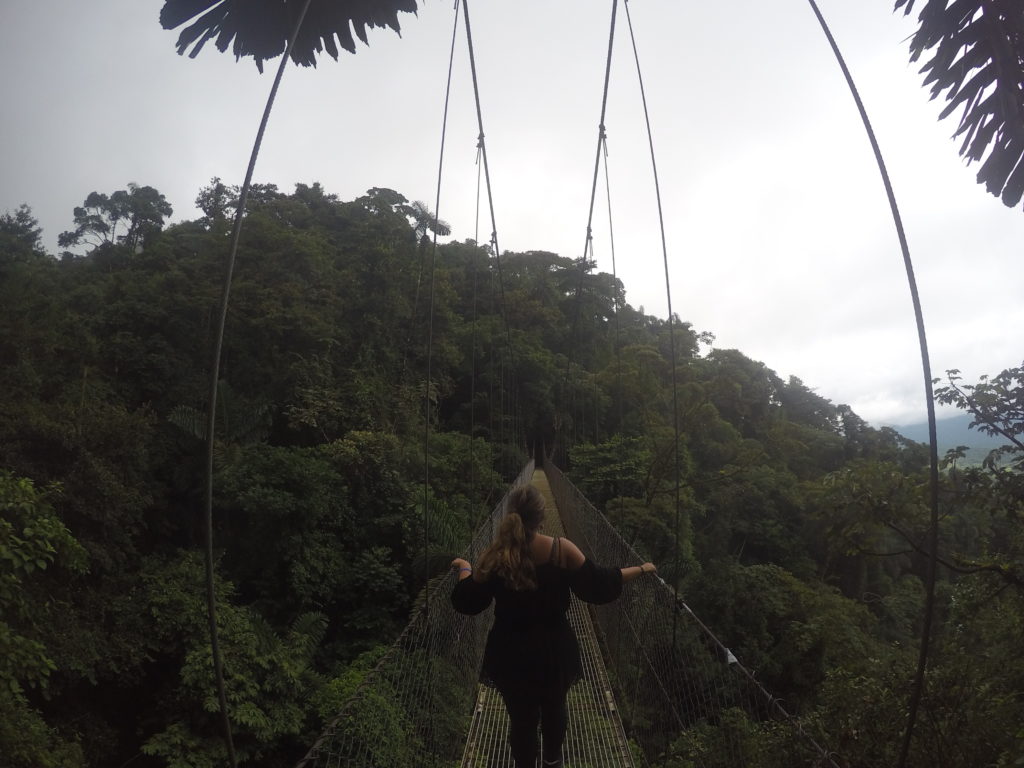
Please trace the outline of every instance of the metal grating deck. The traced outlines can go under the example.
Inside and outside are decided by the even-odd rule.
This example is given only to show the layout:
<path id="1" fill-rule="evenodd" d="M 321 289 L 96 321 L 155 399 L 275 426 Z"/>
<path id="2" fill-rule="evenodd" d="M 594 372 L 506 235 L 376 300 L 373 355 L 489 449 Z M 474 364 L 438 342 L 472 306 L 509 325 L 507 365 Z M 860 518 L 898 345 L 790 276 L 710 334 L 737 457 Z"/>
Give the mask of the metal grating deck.
<path id="1" fill-rule="evenodd" d="M 570 691 L 568 696 L 569 724 L 563 751 L 566 768 L 635 768 L 614 700 L 589 613 L 585 605 L 572 595 L 569 613 L 569 619 L 580 643 L 584 676 Z M 462 761 L 461 768 L 512 768 L 513 762 L 507 741 L 508 719 L 503 702 L 497 691 L 480 685 Z M 553 535 L 565 535 L 544 471 L 536 470 L 532 482 L 544 496 L 547 506 L 544 531 Z"/>

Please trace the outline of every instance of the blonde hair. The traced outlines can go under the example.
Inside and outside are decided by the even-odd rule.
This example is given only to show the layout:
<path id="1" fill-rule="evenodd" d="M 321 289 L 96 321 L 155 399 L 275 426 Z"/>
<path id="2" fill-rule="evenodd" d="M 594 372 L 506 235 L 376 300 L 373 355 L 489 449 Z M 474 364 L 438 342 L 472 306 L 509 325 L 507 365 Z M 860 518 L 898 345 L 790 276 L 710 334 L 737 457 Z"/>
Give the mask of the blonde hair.
<path id="1" fill-rule="evenodd" d="M 501 522 L 497 535 L 478 560 L 473 577 L 480 581 L 485 581 L 492 575 L 498 575 L 512 590 L 519 591 L 536 589 L 535 569 L 533 561 L 529 555 L 529 544 L 544 518 L 544 498 L 534 486 L 521 486 L 510 493 L 506 513 Z"/>

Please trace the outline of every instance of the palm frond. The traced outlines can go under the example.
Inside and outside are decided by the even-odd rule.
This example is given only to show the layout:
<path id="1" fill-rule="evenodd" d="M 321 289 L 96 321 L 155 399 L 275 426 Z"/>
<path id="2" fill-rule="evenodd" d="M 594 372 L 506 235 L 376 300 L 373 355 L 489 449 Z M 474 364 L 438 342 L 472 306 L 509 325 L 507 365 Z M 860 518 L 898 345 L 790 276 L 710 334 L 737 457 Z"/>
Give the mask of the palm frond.
<path id="1" fill-rule="evenodd" d="M 1001 198 L 1007 206 L 1016 206 L 1024 195 L 1024 4 L 1017 0 L 926 0 L 919 14 L 919 28 L 910 41 L 911 62 L 916 62 L 929 50 L 932 56 L 921 70 L 933 99 L 943 94 L 947 104 L 940 116 L 940 120 L 961 109 L 960 121 L 953 137 L 963 137 L 960 153 L 968 162 L 983 161 L 977 177 L 990 193 Z M 908 14 L 914 9 L 915 0 L 896 0 L 895 9 Z"/>
<path id="2" fill-rule="evenodd" d="M 167 30 L 189 24 L 180 32 L 176 45 L 178 53 L 196 57 L 207 42 L 214 39 L 217 49 L 224 53 L 230 46 L 236 59 L 251 55 L 262 73 L 264 61 L 283 54 L 302 4 L 296 0 L 165 0 L 160 13 L 160 23 Z M 291 54 L 293 62 L 306 66 L 315 66 L 318 55 L 325 52 L 337 61 L 340 47 L 351 53 L 357 52 L 353 35 L 368 45 L 367 28 L 387 27 L 400 34 L 399 12 L 417 13 L 417 0 L 312 0 Z"/>

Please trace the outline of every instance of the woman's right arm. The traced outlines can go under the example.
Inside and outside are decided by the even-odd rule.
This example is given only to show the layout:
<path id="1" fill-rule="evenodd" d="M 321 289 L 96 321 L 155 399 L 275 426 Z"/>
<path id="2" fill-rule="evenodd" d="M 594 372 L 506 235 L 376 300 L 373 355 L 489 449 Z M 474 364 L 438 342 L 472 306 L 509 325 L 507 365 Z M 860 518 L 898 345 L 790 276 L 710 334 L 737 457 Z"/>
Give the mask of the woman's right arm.
<path id="1" fill-rule="evenodd" d="M 620 569 L 622 576 L 623 582 L 629 582 L 643 575 L 648 574 L 657 573 L 657 568 L 653 563 L 647 562 L 639 566 L 633 566 L 625 567 Z"/>
<path id="2" fill-rule="evenodd" d="M 562 538 L 561 542 L 564 555 L 564 564 L 570 570 L 576 570 L 582 566 L 586 558 L 576 545 L 568 539 Z M 629 582 L 643 575 L 657 572 L 656 566 L 649 561 L 639 566 L 630 566 L 619 569 L 623 582 Z"/>
<path id="3" fill-rule="evenodd" d="M 575 544 L 567 539 L 562 539 L 559 565 L 568 569 L 570 587 L 577 597 L 585 602 L 599 604 L 605 604 L 618 598 L 622 590 L 623 578 L 620 568 L 605 567 L 587 559 Z"/>

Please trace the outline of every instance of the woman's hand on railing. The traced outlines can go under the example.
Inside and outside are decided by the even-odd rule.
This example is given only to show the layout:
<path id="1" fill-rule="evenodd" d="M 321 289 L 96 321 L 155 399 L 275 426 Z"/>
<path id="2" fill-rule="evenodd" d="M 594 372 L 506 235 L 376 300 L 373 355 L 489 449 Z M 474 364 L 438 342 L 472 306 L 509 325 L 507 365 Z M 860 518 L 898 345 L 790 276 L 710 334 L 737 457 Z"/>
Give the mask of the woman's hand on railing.
<path id="1" fill-rule="evenodd" d="M 462 558 L 455 558 L 452 562 L 450 566 L 455 573 L 458 580 L 460 580 L 467 578 L 472 575 L 472 566 L 468 561 Z"/>
<path id="2" fill-rule="evenodd" d="M 645 574 L 653 574 L 657 572 L 656 566 L 650 562 L 646 562 L 639 566 L 631 566 L 620 569 L 622 576 L 623 583 L 631 581 Z"/>

